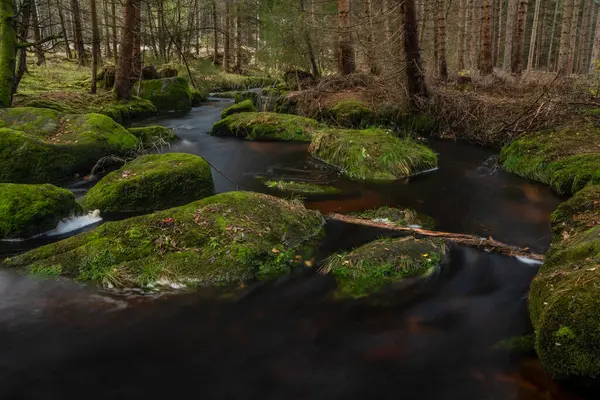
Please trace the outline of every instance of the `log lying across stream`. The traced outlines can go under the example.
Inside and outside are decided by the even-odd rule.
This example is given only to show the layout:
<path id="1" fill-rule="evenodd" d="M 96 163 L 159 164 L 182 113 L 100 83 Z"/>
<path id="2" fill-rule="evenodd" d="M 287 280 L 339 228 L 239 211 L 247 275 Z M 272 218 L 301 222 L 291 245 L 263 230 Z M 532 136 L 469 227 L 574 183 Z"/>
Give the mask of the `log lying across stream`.
<path id="1" fill-rule="evenodd" d="M 417 235 L 429 237 L 437 237 L 466 246 L 479 248 L 509 256 L 518 257 L 523 257 L 542 262 L 544 261 L 544 255 L 532 252 L 529 248 L 521 248 L 516 246 L 508 245 L 490 238 L 484 238 L 473 235 L 426 230 L 424 229 L 399 226 L 393 224 L 385 223 L 334 213 L 327 215 L 327 219 L 348 223 L 401 232 L 413 233 Z"/>

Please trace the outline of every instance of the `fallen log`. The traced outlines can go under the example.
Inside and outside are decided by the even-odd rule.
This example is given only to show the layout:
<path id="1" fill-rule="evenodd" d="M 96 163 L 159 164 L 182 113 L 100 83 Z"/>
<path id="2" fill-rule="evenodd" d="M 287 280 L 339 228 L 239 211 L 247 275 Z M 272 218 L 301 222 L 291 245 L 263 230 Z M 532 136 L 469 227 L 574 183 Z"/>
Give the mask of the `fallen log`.
<path id="1" fill-rule="evenodd" d="M 544 261 L 544 255 L 533 252 L 528 248 L 522 248 L 506 244 L 495 240 L 490 237 L 486 239 L 474 235 L 455 233 L 428 230 L 424 229 L 400 226 L 389 223 L 377 222 L 369 220 L 341 214 L 333 213 L 327 216 L 328 219 L 342 222 L 360 225 L 400 232 L 412 233 L 417 235 L 431 237 L 437 237 L 463 245 L 482 249 L 499 253 L 505 255 L 515 257 L 523 257 L 542 262 Z"/>

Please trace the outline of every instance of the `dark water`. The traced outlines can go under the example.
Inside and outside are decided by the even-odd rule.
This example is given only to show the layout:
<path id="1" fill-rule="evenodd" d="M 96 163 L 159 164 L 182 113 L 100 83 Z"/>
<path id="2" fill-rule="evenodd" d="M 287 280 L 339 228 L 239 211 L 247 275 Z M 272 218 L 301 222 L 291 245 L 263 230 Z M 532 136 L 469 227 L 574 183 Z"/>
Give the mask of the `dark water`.
<path id="1" fill-rule="evenodd" d="M 67 281 L 43 281 L 21 276 L 12 271 L 0 271 L 0 398 L 32 399 L 94 398 L 111 399 L 146 398 L 159 399 L 187 397 L 241 399 L 270 398 L 351 399 L 355 398 L 484 399 L 581 399 L 551 380 L 534 357 L 520 355 L 494 347 L 502 339 L 532 332 L 527 313 L 526 293 L 538 267 L 510 258 L 453 245 L 446 263 L 428 280 L 411 280 L 392 286 L 376 297 L 366 300 L 333 301 L 334 281 L 307 268 L 279 280 L 250 287 L 233 299 L 203 293 L 153 298 L 131 295 L 116 296 Z M 342 195 L 308 197 L 305 204 L 323 211 L 355 211 L 386 205 L 410 206 L 435 218 L 440 230 L 474 233 L 542 251 L 549 245 L 549 215 L 561 200 L 544 187 L 508 175 L 495 168 L 494 151 L 448 142 L 429 143 L 440 155 L 440 170 L 407 181 L 388 185 L 354 183 L 339 177 L 336 171 L 309 158 L 305 144 L 259 143 L 209 137 L 206 133 L 226 104 L 215 100 L 183 116 L 174 115 L 151 121 L 174 128 L 183 140 L 171 146 L 171 150 L 203 155 L 218 171 L 212 171 L 218 192 L 239 188 L 283 195 L 264 187 L 260 178 L 294 178 L 331 184 L 343 189 Z M 337 250 L 349 249 L 390 233 L 332 222 L 327 227 L 328 234 L 317 253 L 317 261 Z M 22 249 L 38 242 L 4 245 L 6 251 Z"/>

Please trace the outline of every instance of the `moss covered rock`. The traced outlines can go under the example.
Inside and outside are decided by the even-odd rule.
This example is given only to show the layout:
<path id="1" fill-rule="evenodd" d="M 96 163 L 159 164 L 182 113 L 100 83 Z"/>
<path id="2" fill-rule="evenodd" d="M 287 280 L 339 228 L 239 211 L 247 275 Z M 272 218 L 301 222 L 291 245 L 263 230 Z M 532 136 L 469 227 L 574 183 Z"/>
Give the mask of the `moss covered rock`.
<path id="1" fill-rule="evenodd" d="M 324 117 L 341 126 L 351 128 L 362 128 L 371 124 L 375 118 L 375 113 L 361 101 L 356 99 L 346 99 L 338 102 L 324 111 Z"/>
<path id="2" fill-rule="evenodd" d="M 574 193 L 581 189 L 589 182 L 600 183 L 600 129 L 592 125 L 584 125 L 580 126 L 569 126 L 559 130 L 539 132 L 525 135 L 503 148 L 501 155 L 501 159 L 505 169 L 509 172 L 548 184 L 559 193 Z"/>
<path id="3" fill-rule="evenodd" d="M 589 185 L 581 190 L 568 200 L 560 204 L 552 215 L 552 225 L 556 234 L 561 236 L 566 235 L 571 235 L 577 232 L 600 225 L 600 185 Z"/>
<path id="4" fill-rule="evenodd" d="M 184 204 L 210 196 L 214 194 L 214 187 L 210 167 L 204 159 L 195 155 L 179 153 L 169 153 L 167 154 L 153 154 L 140 157 L 118 170 L 107 175 L 91 189 L 86 194 L 81 201 L 82 206 L 87 210 L 99 209 L 103 212 L 151 212 Z"/>
<path id="5" fill-rule="evenodd" d="M 213 127 L 210 134 L 216 136 L 233 136 L 243 138 L 249 140 L 272 140 L 295 141 L 310 141 L 314 132 L 324 127 L 319 123 L 312 119 L 294 115 L 265 112 L 249 112 L 231 115 L 217 122 Z"/>
<path id="6" fill-rule="evenodd" d="M 354 130 L 326 129 L 320 131 L 315 135 L 310 147 L 311 155 L 340 169 L 344 174 L 353 179 L 366 180 L 385 180 L 389 181 L 407 177 L 437 167 L 437 155 L 427 147 L 417 143 L 410 138 L 400 139 L 381 129 Z"/>
<path id="7" fill-rule="evenodd" d="M 435 228 L 435 221 L 427 215 L 419 214 L 415 211 L 411 209 L 402 209 L 384 206 L 377 209 L 364 211 L 351 214 L 362 219 L 367 219 L 376 222 L 385 223 L 396 226 L 410 227 L 408 226 L 430 229 Z"/>
<path id="8" fill-rule="evenodd" d="M 286 180 L 280 180 L 276 181 L 272 180 L 264 181 L 265 186 L 285 192 L 300 194 L 314 195 L 337 194 L 341 192 L 341 190 L 335 187 L 331 186 L 312 183 Z"/>
<path id="9" fill-rule="evenodd" d="M 103 108 L 100 113 L 108 116 L 120 124 L 128 124 L 134 121 L 139 120 L 156 115 L 158 111 L 154 104 L 148 100 L 138 98 L 134 98 L 127 101 L 123 100 L 110 103 Z"/>
<path id="10" fill-rule="evenodd" d="M 205 92 L 196 89 L 192 89 L 191 92 L 191 103 L 192 107 L 196 107 L 201 105 L 203 102 L 207 100 L 208 96 Z"/>
<path id="11" fill-rule="evenodd" d="M 247 112 L 255 112 L 257 111 L 253 104 L 251 100 L 245 100 L 235 104 L 223 110 L 221 114 L 221 118 L 225 118 L 230 115 Z"/>
<path id="12" fill-rule="evenodd" d="M 83 114 L 77 115 L 61 114 L 53 110 L 27 108 L 0 109 L 0 127 L 10 127 L 10 129 L 0 129 L 0 182 L 21 183 L 53 183 L 71 179 L 77 174 L 87 174 L 99 159 L 108 155 L 125 155 L 134 152 L 138 146 L 138 140 L 125 129 L 110 118 L 100 114 Z"/>
<path id="13" fill-rule="evenodd" d="M 192 104 L 192 93 L 186 78 L 176 76 L 168 78 L 143 81 L 135 85 L 134 93 L 136 93 L 140 84 L 139 96 L 144 99 L 148 100 L 153 103 L 159 112 L 178 111 L 187 111 L 191 110 Z"/>
<path id="14" fill-rule="evenodd" d="M 165 143 L 170 143 L 178 139 L 178 137 L 173 130 L 162 126 L 146 126 L 144 127 L 129 128 L 128 131 L 138 139 L 143 147 L 149 150 L 160 147 Z"/>
<path id="15" fill-rule="evenodd" d="M 229 192 L 191 203 L 187 205 L 121 221 L 106 223 L 92 232 L 83 233 L 68 239 L 42 247 L 4 261 L 5 266 L 26 268 L 29 272 L 68 276 L 109 286 L 128 287 L 144 287 L 157 284 L 173 285 L 180 284 L 191 286 L 237 284 L 244 281 L 267 278 L 286 272 L 291 265 L 297 250 L 322 233 L 324 221 L 318 212 L 308 210 L 300 203 L 292 202 L 266 195 L 247 192 Z"/>
<path id="16" fill-rule="evenodd" d="M 361 297 L 376 292 L 386 285 L 410 277 L 423 276 L 429 274 L 440 262 L 446 250 L 444 242 L 439 240 L 419 239 L 412 237 L 406 237 L 398 239 L 383 239 L 369 243 L 350 252 L 337 254 L 330 257 L 321 271 L 332 275 L 337 279 L 340 296 Z"/>
<path id="17" fill-rule="evenodd" d="M 27 238 L 54 229 L 61 220 L 70 216 L 79 211 L 79 207 L 76 202 L 73 193 L 68 190 L 59 188 L 49 184 L 35 185 L 0 183 L 0 239 L 19 238 Z"/>

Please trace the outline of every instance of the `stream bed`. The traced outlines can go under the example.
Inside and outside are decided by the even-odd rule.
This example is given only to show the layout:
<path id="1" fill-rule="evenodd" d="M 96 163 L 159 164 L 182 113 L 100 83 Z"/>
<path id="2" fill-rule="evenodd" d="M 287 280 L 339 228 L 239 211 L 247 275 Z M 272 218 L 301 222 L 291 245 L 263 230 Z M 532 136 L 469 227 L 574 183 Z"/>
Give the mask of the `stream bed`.
<path id="1" fill-rule="evenodd" d="M 364 399 L 368 398 L 471 399 L 585 399 L 551 380 L 534 356 L 515 353 L 497 346 L 499 341 L 532 332 L 527 312 L 527 290 L 539 266 L 501 255 L 451 245 L 449 261 L 427 279 L 403 281 L 368 300 L 331 300 L 335 285 L 333 278 L 315 274 L 315 268 L 296 269 L 290 276 L 253 286 L 232 300 L 205 292 L 153 298 L 130 293 L 119 296 L 67 280 L 42 280 L 0 270 L 0 391 L 2 399 L 129 398 L 162 399 L 194 396 L 213 399 Z M 264 185 L 264 179 L 292 179 L 334 185 L 342 193 L 305 197 L 305 204 L 324 213 L 361 211 L 382 206 L 410 207 L 435 219 L 438 230 L 476 234 L 544 253 L 550 242 L 550 215 L 562 199 L 544 186 L 506 174 L 497 165 L 497 151 L 451 142 L 432 141 L 428 144 L 439 153 L 439 170 L 391 184 L 361 183 L 345 180 L 333 169 L 309 157 L 306 144 L 244 141 L 206 135 L 230 101 L 214 99 L 187 114 L 162 116 L 143 122 L 171 127 L 181 138 L 168 151 L 197 154 L 211 162 L 217 193 L 239 189 L 286 195 Z M 390 233 L 377 229 L 330 222 L 317 254 L 315 265 L 338 250 L 348 250 Z M 0 256 L 21 251 L 58 239 L 47 237 L 27 241 L 0 243 Z M 104 216 L 106 221 L 120 216 Z"/>

